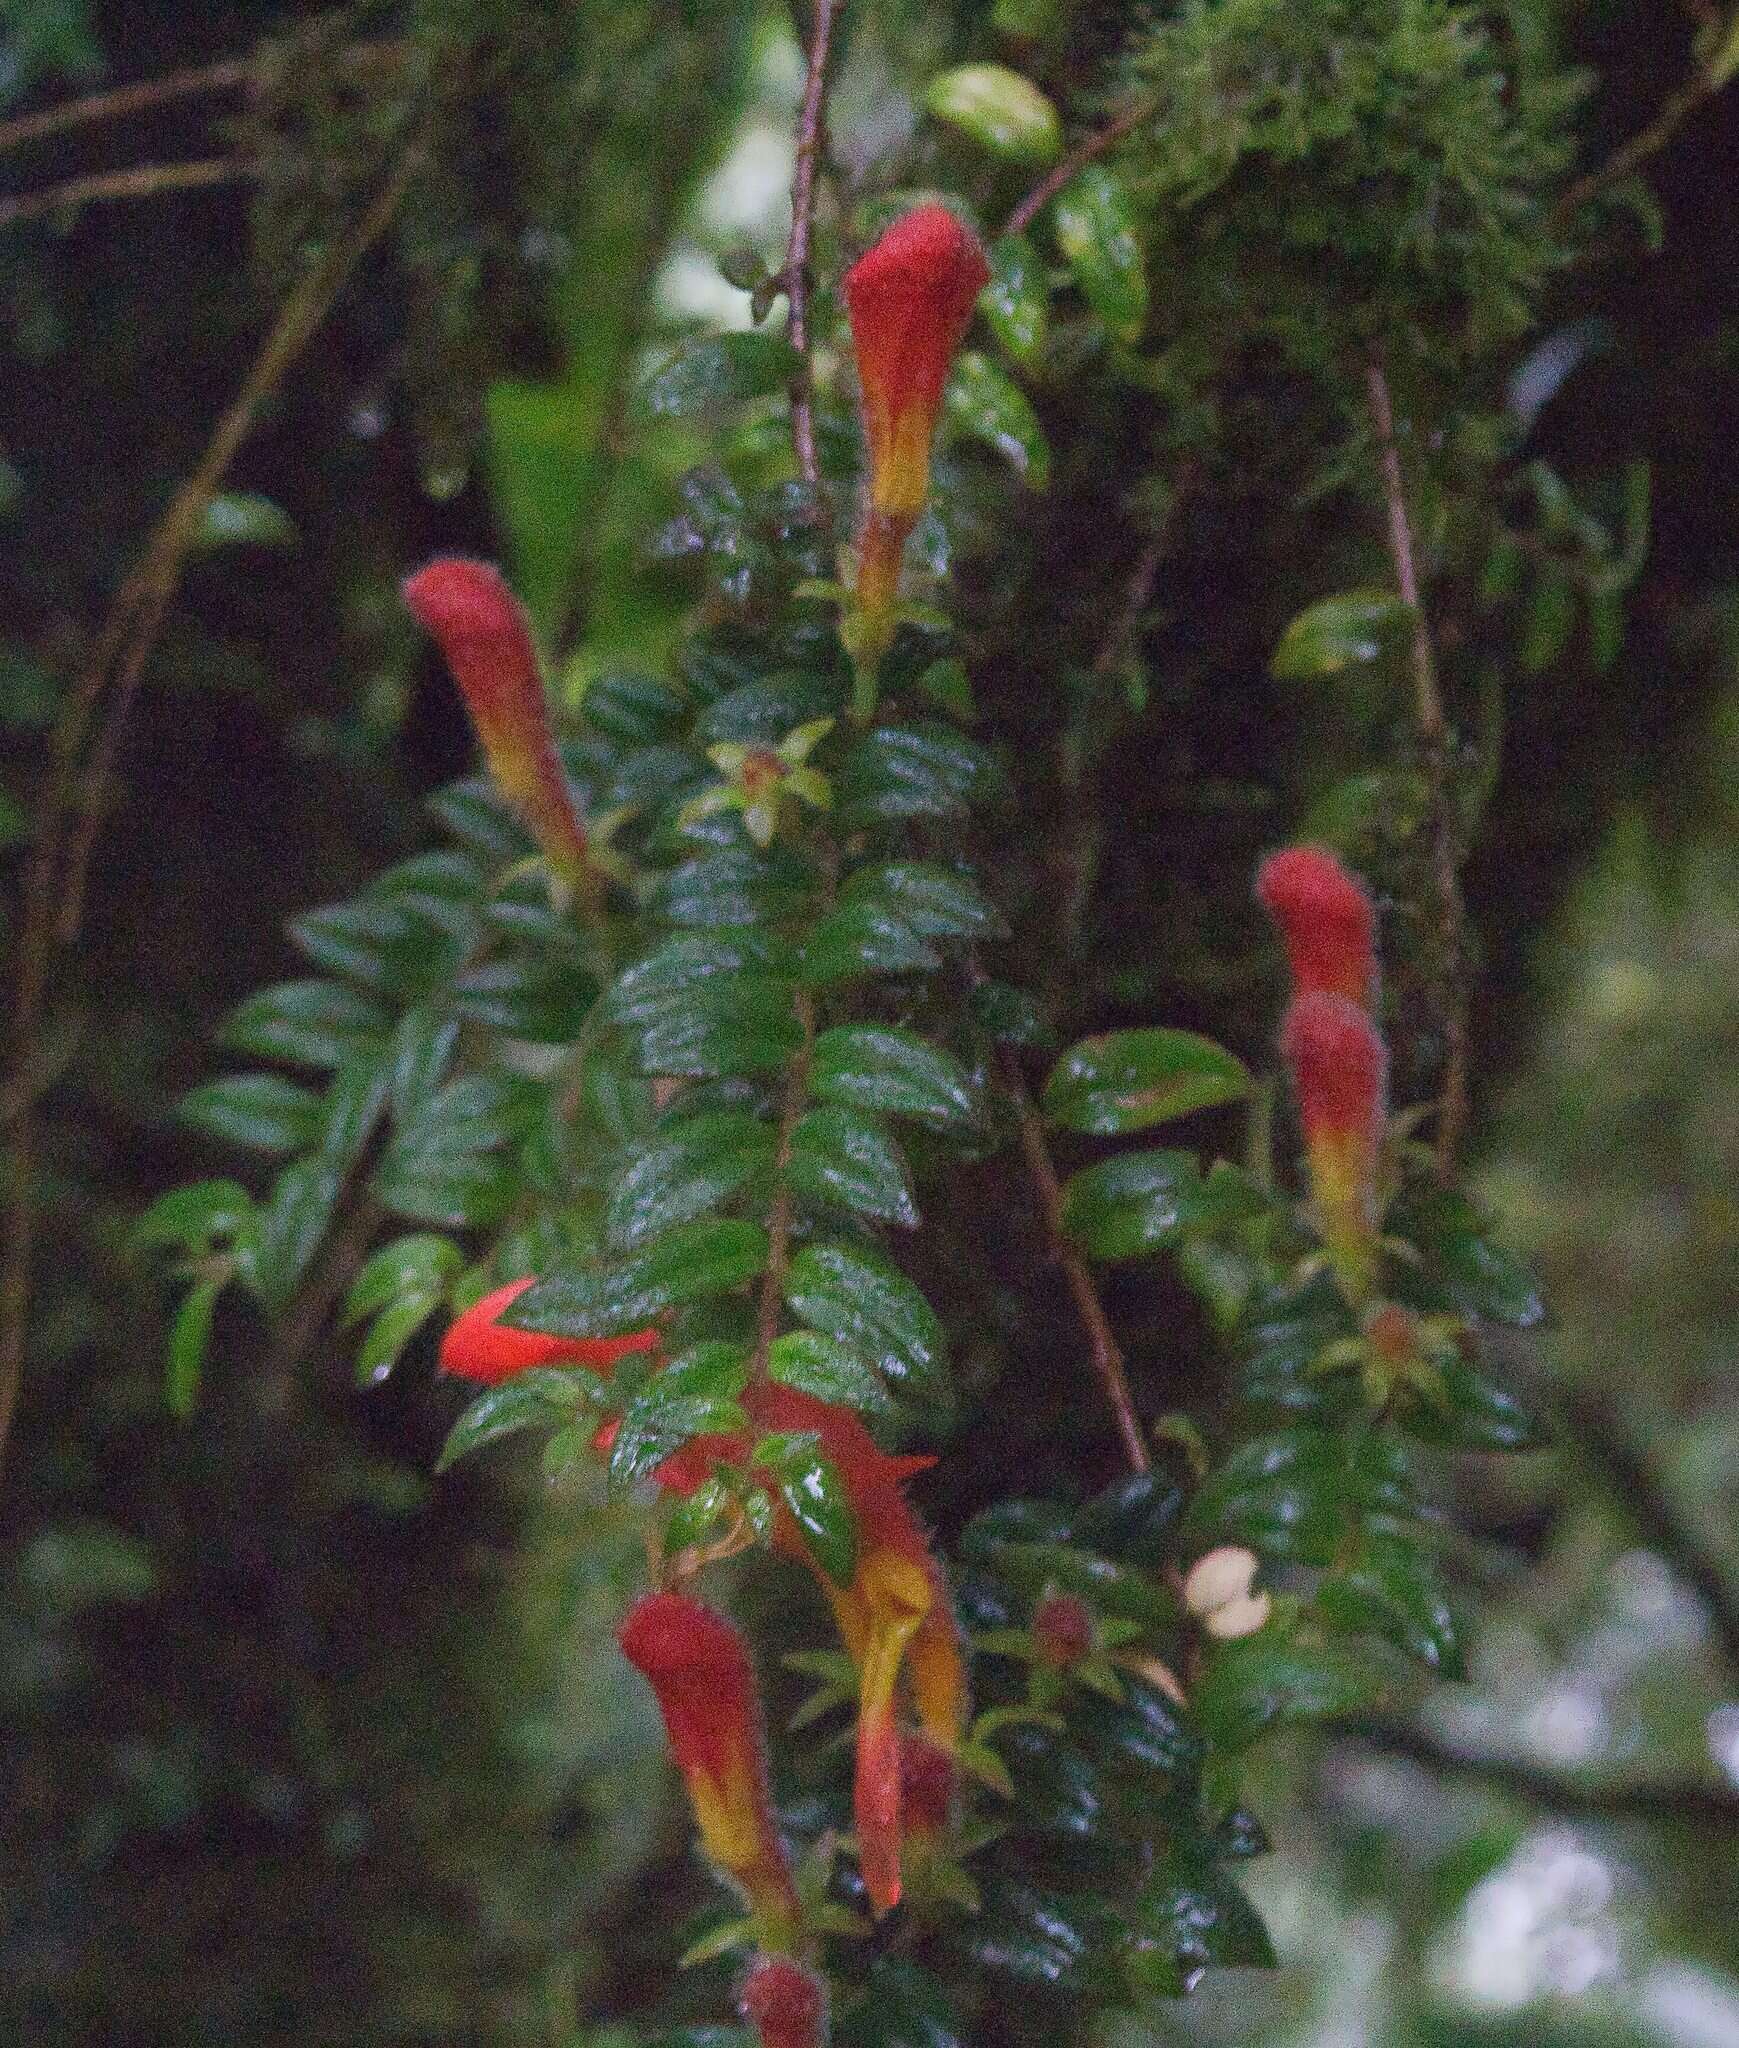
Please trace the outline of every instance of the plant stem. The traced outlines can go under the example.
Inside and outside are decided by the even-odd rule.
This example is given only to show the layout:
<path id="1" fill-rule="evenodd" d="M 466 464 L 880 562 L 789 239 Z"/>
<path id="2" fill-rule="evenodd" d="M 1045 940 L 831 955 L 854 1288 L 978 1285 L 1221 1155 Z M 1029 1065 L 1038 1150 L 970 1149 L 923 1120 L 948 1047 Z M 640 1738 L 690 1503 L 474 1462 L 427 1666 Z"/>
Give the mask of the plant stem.
<path id="1" fill-rule="evenodd" d="M 750 1384 L 763 1387 L 768 1381 L 770 1350 L 776 1338 L 785 1282 L 789 1271 L 793 1206 L 789 1176 L 793 1134 L 806 1106 L 816 1021 L 813 997 L 805 990 L 797 991 L 795 1003 L 803 1040 L 789 1067 L 781 1103 L 773 1168 L 775 1188 L 768 1219 L 769 1249 L 758 1300 L 756 1334 L 750 1365 Z"/>
<path id="2" fill-rule="evenodd" d="M 1456 836 L 1448 788 L 1449 738 L 1428 621 L 1421 599 L 1413 536 L 1388 381 L 1381 360 L 1373 356 L 1366 368 L 1367 401 L 1377 440 L 1379 468 L 1387 511 L 1388 544 L 1399 594 L 1412 611 L 1411 661 L 1414 681 L 1415 725 L 1427 785 L 1428 825 L 1444 989 L 1442 1025 L 1446 1051 L 1436 1134 L 1438 1176 L 1449 1180 L 1470 1113 L 1467 1001 L 1465 982 L 1465 912 L 1459 881 Z"/>
<path id="3" fill-rule="evenodd" d="M 1069 1243 L 1064 1227 L 1061 1187 L 1039 1115 L 1015 1056 L 1006 1050 L 1001 1056 L 1003 1083 L 1016 1109 L 1022 1150 L 1039 1202 L 1051 1257 L 1060 1268 L 1089 1339 L 1091 1361 L 1109 1402 L 1126 1459 L 1132 1470 L 1143 1474 L 1151 1468 L 1151 1457 L 1136 1414 L 1123 1355 L 1084 1259 Z"/>
<path id="4" fill-rule="evenodd" d="M 192 477 L 182 486 L 154 528 L 138 565 L 126 578 L 56 726 L 51 769 L 38 808 L 24 881 L 11 1035 L 12 1075 L 23 1096 L 8 1148 L 3 1242 L 0 1246 L 0 1460 L 4 1452 L 22 1380 L 34 1237 L 34 1123 L 29 1104 L 29 1077 L 37 1067 L 36 1043 L 54 946 L 71 944 L 78 936 L 89 867 L 126 719 L 180 578 L 199 520 L 266 400 L 318 330 L 345 282 L 394 217 L 421 159 L 420 143 L 408 140 L 372 203 L 349 234 L 338 239 L 287 300 L 235 398 L 214 431 Z M 105 722 L 86 759 L 83 746 L 111 678 Z M 76 813 L 69 843 L 63 841 L 63 818 Z"/>
<path id="5" fill-rule="evenodd" d="M 1088 164 L 1109 150 L 1153 111 L 1153 103 L 1144 99 L 1125 111 L 1104 128 L 1085 140 L 1066 156 L 1019 201 L 1003 225 L 1002 234 L 1016 234 L 1024 231 L 1048 203 Z"/>
<path id="6" fill-rule="evenodd" d="M 813 381 L 808 320 L 810 248 L 813 226 L 817 164 L 821 150 L 824 119 L 825 77 L 837 0 L 815 0 L 814 20 L 806 80 L 798 120 L 792 202 L 792 224 L 783 273 L 789 311 L 787 337 L 798 358 L 790 386 L 791 429 L 799 472 L 804 483 L 812 488 L 819 484 L 819 466 L 813 425 Z"/>
<path id="7" fill-rule="evenodd" d="M 154 197 L 164 192 L 194 189 L 245 180 L 259 175 L 254 165 L 232 156 L 175 163 L 150 164 L 83 176 L 0 201 L 0 228 L 100 201 Z"/>

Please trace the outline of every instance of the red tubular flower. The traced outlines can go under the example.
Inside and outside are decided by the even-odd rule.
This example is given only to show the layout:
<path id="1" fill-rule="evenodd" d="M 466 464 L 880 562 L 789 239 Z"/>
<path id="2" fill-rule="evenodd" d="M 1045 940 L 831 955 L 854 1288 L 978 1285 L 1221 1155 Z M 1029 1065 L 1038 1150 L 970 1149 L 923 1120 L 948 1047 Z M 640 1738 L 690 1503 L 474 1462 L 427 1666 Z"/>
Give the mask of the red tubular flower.
<path id="1" fill-rule="evenodd" d="M 1308 845 L 1285 848 L 1262 863 L 1255 893 L 1284 934 L 1295 994 L 1326 993 L 1341 996 L 1368 1009 L 1374 1009 L 1378 984 L 1374 907 L 1367 888 L 1329 851 Z"/>
<path id="2" fill-rule="evenodd" d="M 1318 991 L 1297 996 L 1284 1017 L 1280 1046 L 1291 1076 L 1304 1135 L 1318 1225 L 1343 1290 L 1356 1302 L 1368 1295 L 1375 1276 L 1378 1222 L 1377 1175 L 1386 1114 L 1387 1048 L 1366 1010 L 1343 995 Z"/>
<path id="3" fill-rule="evenodd" d="M 752 1391 L 747 1404 L 758 1427 L 776 1431 L 814 1431 L 842 1479 L 857 1532 L 857 1561 L 851 1582 L 842 1588 L 816 1570 L 859 1676 L 859 1715 L 854 1803 L 861 1869 L 876 1912 L 888 1911 L 901 1897 L 902 1757 L 896 1698 L 904 1675 L 922 1729 L 944 1752 L 954 1752 L 964 1730 L 968 1705 L 964 1657 L 947 1587 L 902 1488 L 913 1462 L 883 1453 L 856 1415 L 792 1388 L 776 1385 Z M 816 1569 L 794 1526 L 782 1520 L 775 1537 L 782 1549 Z"/>
<path id="4" fill-rule="evenodd" d="M 407 607 L 438 644 L 464 697 L 496 782 L 521 815 L 554 872 L 573 893 L 589 900 L 597 892 L 597 876 L 588 854 L 587 842 L 556 753 L 538 662 L 525 615 L 499 572 L 489 564 L 458 558 L 440 558 L 405 581 L 401 591 Z"/>
<path id="5" fill-rule="evenodd" d="M 923 507 L 928 489 L 930 449 L 949 369 L 990 271 L 977 237 L 945 208 L 927 203 L 904 215 L 845 273 L 843 288 L 857 355 L 869 467 L 866 511 L 858 543 L 857 605 L 862 622 L 862 652 L 879 655 L 891 638 L 903 547 Z"/>
<path id="6" fill-rule="evenodd" d="M 758 1957 L 740 1987 L 738 2003 L 741 2016 L 754 2027 L 762 2048 L 823 2048 L 828 2036 L 828 1999 L 825 1983 L 817 1974 L 787 1956 Z"/>
<path id="7" fill-rule="evenodd" d="M 460 1315 L 447 1331 L 440 1350 L 440 1371 L 484 1384 L 494 1384 L 533 1367 L 581 1366 L 607 1378 L 622 1355 L 655 1349 L 659 1333 L 651 1327 L 616 1338 L 574 1339 L 517 1330 L 503 1325 L 499 1320 L 511 1303 L 535 1283 L 527 1275 L 493 1290 Z"/>
<path id="8" fill-rule="evenodd" d="M 741 1889 L 768 1938 L 777 1944 L 789 1938 L 799 1910 L 786 1855 L 774 1824 L 768 1790 L 764 1725 L 760 1697 L 747 1647 L 739 1631 L 716 1612 L 680 1593 L 664 1592 L 646 1596 L 631 1609 L 617 1635 L 625 1655 L 648 1680 L 658 1700 L 673 1756 L 684 1778 L 707 1854 Z"/>

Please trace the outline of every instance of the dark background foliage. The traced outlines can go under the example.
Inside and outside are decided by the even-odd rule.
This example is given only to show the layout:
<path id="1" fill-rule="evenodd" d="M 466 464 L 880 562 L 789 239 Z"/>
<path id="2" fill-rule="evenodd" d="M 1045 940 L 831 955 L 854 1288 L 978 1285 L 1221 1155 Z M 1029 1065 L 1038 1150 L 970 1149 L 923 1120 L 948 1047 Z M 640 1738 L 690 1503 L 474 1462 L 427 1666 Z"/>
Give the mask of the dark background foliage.
<path id="1" fill-rule="evenodd" d="M 34 2043 L 605 2043 L 622 2015 L 719 2017 L 717 1975 L 667 1986 L 665 1899 L 692 1877 L 651 1734 L 603 1635 L 636 1573 L 621 1520 L 508 1461 L 428 1478 L 457 1401 L 433 1380 L 427 1334 L 384 1386 L 359 1393 L 343 1344 L 293 1344 L 226 1301 L 193 1423 L 163 1408 L 164 1292 L 127 1246 L 131 1219 L 170 1182 L 234 1164 L 173 1119 L 233 1001 L 294 969 L 282 924 L 429 842 L 419 799 L 472 758 L 456 699 L 396 609 L 396 577 L 436 548 L 515 555 L 565 646 L 657 656 L 690 592 L 635 547 L 670 515 L 689 430 L 625 428 L 635 347 L 683 318 L 646 309 L 672 238 L 720 253 L 694 193 L 744 126 L 789 124 L 777 8 L 472 4 L 353 10 L 337 29 L 464 52 L 438 101 L 435 175 L 364 263 L 247 441 L 226 482 L 288 520 L 196 554 L 147 676 L 98 841 L 83 941 L 59 967 L 45 1036 L 58 1072 L 40 1118 L 42 1221 L 28 1378 L 0 1498 L 0 1708 L 8 1818 L 0 1834 L 0 2004 L 9 2038 Z M 1533 457 L 1609 514 L 1627 462 L 1651 465 L 1653 537 L 1612 663 L 1532 606 L 1482 604 L 1444 465 L 1445 646 L 1509 674 L 1502 761 L 1466 879 L 1478 948 L 1474 1150 L 1494 1209 L 1552 1283 L 1562 1371 L 1639 1431 L 1655 1478 L 1732 1561 L 1735 1405 L 1732 747 L 1739 229 L 1723 204 L 1739 118 L 1730 97 L 1703 107 L 1648 170 L 1660 248 L 1627 213 L 1463 388 L 1440 363 L 1424 379 L 1478 416 L 1540 336 L 1576 336 L 1588 350 L 1506 459 L 1518 519 Z M 1469 1481 L 1468 1517 L 1536 1568 L 1492 1583 L 1469 1703 L 1415 1729 L 1278 1751 L 1266 1772 L 1279 1851 L 1267 1896 L 1286 1964 L 1114 2038 L 1305 2041 L 1327 2005 L 1356 2006 L 1374 2042 L 1717 2041 L 1738 2010 L 1732 1806 L 1635 1817 L 1602 1801 L 1614 1773 L 1717 1784 L 1739 1754 L 1731 1695 L 1660 1529 L 1635 1529 L 1624 1469 L 1567 1450 Z M 1057 463 L 1050 492 L 993 532 L 1002 500 L 966 495 L 955 542 L 986 726 L 1018 754 L 1075 703 L 1092 786 L 1036 785 L 1037 827 L 995 848 L 1014 905 L 1045 897 L 1059 845 L 1097 870 L 1092 907 L 1062 953 L 1028 961 L 1067 1034 L 1165 1016 L 1263 1059 L 1278 990 L 1247 880 L 1352 752 L 1343 708 L 1268 671 L 1278 630 L 1323 590 L 1382 579 L 1375 501 L 1343 474 L 1333 388 L 1251 343 L 1194 433 L 1185 408 L 1083 376 L 1040 400 Z M 296 230 L 372 162 L 367 125 L 299 92 L 299 58 L 235 134 L 274 139 L 264 194 L 223 184 L 0 229 L 7 372 L 0 388 L 0 692 L 10 873 L 61 696 L 140 541 L 253 360 Z M 1116 1468 L 1059 1288 L 1017 1231 L 973 1313 L 984 1373 L 1024 1392 L 955 1454 L 923 1505 L 945 1531 L 986 1500 Z M 17 110 L 332 27 L 314 7 L 8 4 L 0 12 L 0 87 Z M 1514 38 L 1561 34 L 1592 88 L 1558 123 L 1584 165 L 1643 128 L 1687 74 L 1693 9 L 1540 3 L 1500 9 Z M 1151 1406 L 1214 1412 L 1220 1367 L 1184 1290 L 1143 1266 L 1109 1290 Z M 211 149 L 213 108 L 198 98 L 7 154 L 8 190 Z M 984 44 L 987 8 L 881 8 L 851 56 L 869 102 Z M 1190 478 L 1134 656 L 1142 705 L 1084 680 L 1165 487 Z M 554 493 L 476 456 L 483 391 L 570 394 Z M 1140 9 L 1083 6 L 1049 82 L 1094 93 Z M 997 1166 L 927 1254 L 946 1270 L 951 1228 L 984 1260 Z M 1475 1763 L 1511 1723 L 1529 1729 L 1528 1782 L 1491 1785 Z M 1187 353 L 1202 258 L 1153 272 Z M 907 180 L 949 182 L 956 143 L 929 138 Z M 1020 186 L 973 193 L 990 219 Z"/>

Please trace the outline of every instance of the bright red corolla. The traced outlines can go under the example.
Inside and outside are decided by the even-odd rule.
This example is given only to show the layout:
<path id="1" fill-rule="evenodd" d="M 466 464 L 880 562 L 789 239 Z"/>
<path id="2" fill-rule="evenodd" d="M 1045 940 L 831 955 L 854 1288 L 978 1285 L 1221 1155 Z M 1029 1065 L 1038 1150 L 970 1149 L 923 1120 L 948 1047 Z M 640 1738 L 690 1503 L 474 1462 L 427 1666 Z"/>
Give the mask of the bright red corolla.
<path id="1" fill-rule="evenodd" d="M 846 273 L 842 283 L 856 351 L 868 457 L 867 503 L 858 541 L 857 602 L 865 650 L 880 653 L 891 637 L 904 544 L 921 512 L 928 492 L 930 449 L 951 364 L 990 272 L 981 245 L 971 230 L 940 204 L 920 205 L 897 221 Z"/>
<path id="2" fill-rule="evenodd" d="M 656 1695 L 674 1759 L 684 1778 L 708 1856 L 737 1883 L 775 1946 L 790 1936 L 799 1911 L 786 1855 L 774 1822 L 768 1790 L 764 1723 L 760 1695 L 746 1644 L 737 1628 L 711 1609 L 679 1593 L 661 1592 L 644 1597 L 630 1610 L 617 1635 L 625 1655 L 647 1679 Z"/>
<path id="3" fill-rule="evenodd" d="M 823 2048 L 828 2032 L 828 2001 L 825 1983 L 817 1974 L 785 1955 L 757 1958 L 739 1990 L 739 2011 L 755 2029 L 762 2048 Z"/>
<path id="4" fill-rule="evenodd" d="M 1342 995 L 1314 991 L 1297 997 L 1286 1014 L 1280 1040 L 1299 1109 L 1319 1227 L 1342 1285 L 1355 1300 L 1365 1297 L 1374 1278 L 1378 1227 L 1378 1169 L 1385 1125 L 1388 1057 L 1383 1039 L 1365 1009 Z"/>
<path id="5" fill-rule="evenodd" d="M 499 572 L 488 564 L 460 558 L 439 558 L 405 581 L 401 591 L 408 609 L 437 642 L 464 697 L 496 782 L 520 813 L 556 875 L 577 894 L 594 895 L 598 880 L 589 859 L 586 837 L 557 756 L 537 657 L 524 613 Z"/>
<path id="6" fill-rule="evenodd" d="M 578 1339 L 546 1335 L 509 1328 L 498 1320 L 512 1303 L 535 1282 L 527 1275 L 495 1289 L 459 1316 L 447 1332 L 440 1351 L 440 1371 L 484 1384 L 494 1384 L 533 1367 L 580 1366 L 607 1377 L 622 1356 L 656 1348 L 659 1334 L 651 1327 L 618 1338 Z"/>
<path id="7" fill-rule="evenodd" d="M 1281 930 L 1286 944 L 1295 994 L 1322 993 L 1338 995 L 1367 1008 L 1374 1007 L 1378 983 L 1374 907 L 1368 890 L 1332 853 L 1315 846 L 1295 846 L 1276 853 L 1261 865 L 1256 887 L 1258 897 Z"/>

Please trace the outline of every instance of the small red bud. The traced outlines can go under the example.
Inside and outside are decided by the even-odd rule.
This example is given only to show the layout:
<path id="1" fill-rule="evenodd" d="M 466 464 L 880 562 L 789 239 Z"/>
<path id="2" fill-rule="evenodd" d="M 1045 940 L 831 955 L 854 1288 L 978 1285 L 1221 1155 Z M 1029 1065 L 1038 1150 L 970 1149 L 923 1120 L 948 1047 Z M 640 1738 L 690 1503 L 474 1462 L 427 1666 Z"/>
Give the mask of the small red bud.
<path id="1" fill-rule="evenodd" d="M 739 1990 L 739 2012 L 756 2030 L 762 2048 L 823 2048 L 828 2036 L 828 1996 L 823 1979 L 788 1956 L 762 1956 L 755 1961 Z"/>
<path id="2" fill-rule="evenodd" d="M 1257 895 L 1284 935 L 1296 995 L 1326 993 L 1338 995 L 1368 1008 L 1374 1005 L 1378 975 L 1375 947 L 1375 910 L 1368 890 L 1329 851 L 1309 845 L 1286 848 L 1263 862 L 1256 884 Z"/>
<path id="3" fill-rule="evenodd" d="M 953 1758 L 947 1750 L 923 1734 L 914 1732 L 902 1736 L 900 1766 L 902 1829 L 907 1838 L 939 1836 L 952 1828 L 960 1777 Z"/>
<path id="4" fill-rule="evenodd" d="M 1043 1597 L 1036 1606 L 1032 1619 L 1031 1632 L 1039 1661 L 1050 1669 L 1064 1671 L 1072 1669 L 1093 1652 L 1096 1638 L 1093 1614 L 1083 1601 L 1072 1595 L 1053 1593 Z"/>

